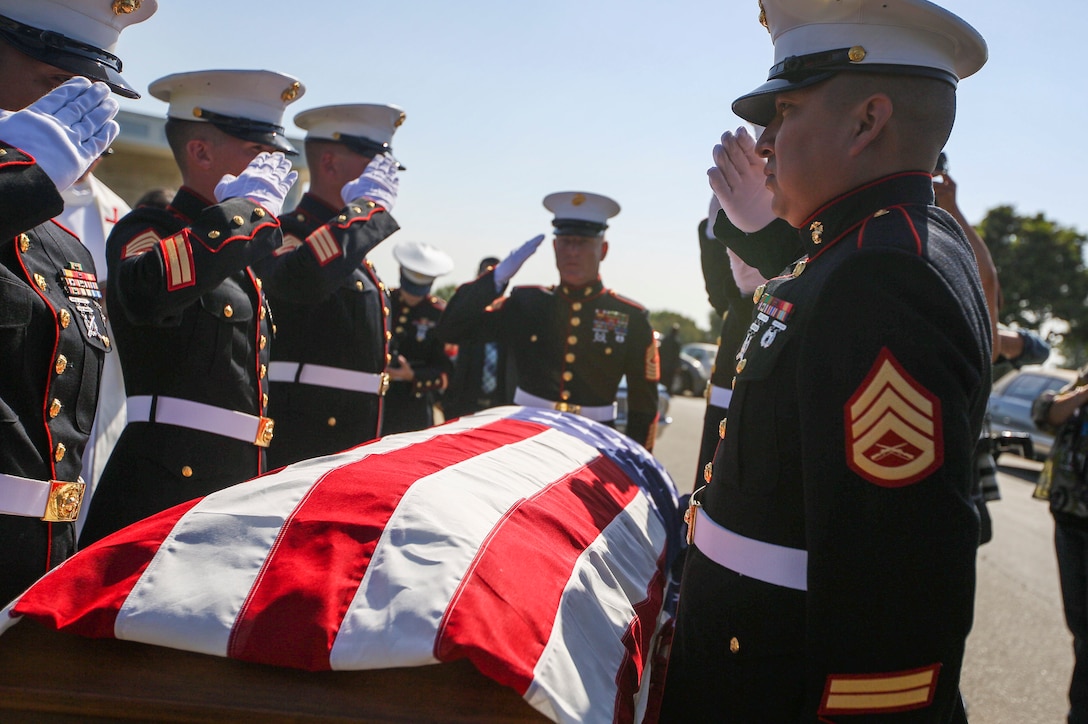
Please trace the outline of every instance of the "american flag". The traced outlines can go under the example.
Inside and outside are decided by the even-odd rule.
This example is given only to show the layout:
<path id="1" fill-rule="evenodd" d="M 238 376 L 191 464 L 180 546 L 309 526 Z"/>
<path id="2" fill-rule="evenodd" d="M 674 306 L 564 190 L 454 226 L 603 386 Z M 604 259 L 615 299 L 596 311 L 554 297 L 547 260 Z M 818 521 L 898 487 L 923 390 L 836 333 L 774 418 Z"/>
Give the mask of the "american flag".
<path id="1" fill-rule="evenodd" d="M 671 627 L 667 574 L 681 544 L 676 489 L 665 470 L 647 451 L 614 430 L 571 414 L 504 406 L 423 431 L 390 436 L 335 455 L 304 461 L 150 517 L 90 546 L 47 575 L 7 607 L 2 628 L 24 615 L 51 627 L 91 637 L 111 637 L 256 662 L 314 670 L 346 670 L 428 665 L 467 657 L 483 674 L 519 692 L 529 704 L 556 722 L 640 721 L 654 711 L 653 693 L 664 671 L 651 671 L 655 649 Z"/>

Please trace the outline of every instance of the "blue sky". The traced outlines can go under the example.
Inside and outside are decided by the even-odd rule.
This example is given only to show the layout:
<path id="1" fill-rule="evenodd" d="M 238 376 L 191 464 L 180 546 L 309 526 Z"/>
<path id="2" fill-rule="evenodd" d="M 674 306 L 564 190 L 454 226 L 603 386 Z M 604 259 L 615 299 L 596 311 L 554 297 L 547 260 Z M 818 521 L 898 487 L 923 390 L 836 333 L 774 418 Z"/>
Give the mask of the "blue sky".
<path id="1" fill-rule="evenodd" d="M 394 214 L 403 228 L 372 255 L 380 274 L 395 284 L 397 267 L 390 253 L 395 242 L 418 238 L 449 251 L 457 267 L 438 284 L 467 281 L 484 255 L 501 256 L 536 234 L 550 231 L 550 216 L 540 201 L 553 191 L 580 190 L 608 194 L 624 208 L 608 232 L 611 250 L 601 270 L 605 284 L 655 310 L 668 309 L 688 315 L 704 326 L 709 311 L 699 266 L 696 229 L 711 197 L 705 174 L 718 135 L 741 124 L 729 109 L 733 99 L 764 81 L 773 53 L 768 33 L 757 23 L 757 0 L 679 0 L 670 4 L 643 0 L 550 0 L 546 4 L 476 0 L 317 1 L 160 0 L 160 11 L 148 21 L 125 30 L 118 45 L 127 78 L 142 92 L 153 79 L 175 72 L 213 68 L 264 68 L 298 76 L 307 92 L 287 110 L 288 134 L 302 135 L 289 121 L 298 112 L 320 105 L 357 102 L 397 103 L 408 116 L 393 142 L 398 158 L 408 167 Z M 1009 0 L 948 0 L 942 4 L 971 22 L 989 42 L 990 63 L 960 84 L 958 121 L 947 150 L 967 218 L 977 223 L 992 206 L 1010 203 L 1022 214 L 1038 213 L 1088 234 L 1088 212 L 1081 172 L 1088 167 L 1088 115 L 1080 34 L 1088 24 L 1088 4 L 1068 0 L 1043 4 Z M 550 248 L 545 244 L 513 280 L 517 284 L 551 284 L 558 278 Z M 164 115 L 166 105 L 147 95 L 139 101 L 121 100 L 123 109 Z"/>

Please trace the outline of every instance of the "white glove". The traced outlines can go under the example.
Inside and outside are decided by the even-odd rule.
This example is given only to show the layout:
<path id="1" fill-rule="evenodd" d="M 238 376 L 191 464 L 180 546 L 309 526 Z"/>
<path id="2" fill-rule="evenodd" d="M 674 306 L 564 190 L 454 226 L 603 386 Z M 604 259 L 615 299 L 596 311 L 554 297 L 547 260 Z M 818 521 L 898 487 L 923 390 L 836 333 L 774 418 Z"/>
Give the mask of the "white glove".
<path id="1" fill-rule="evenodd" d="M 765 160 L 755 152 L 755 141 L 744 127 L 739 127 L 735 135 L 728 131 L 722 135 L 720 144 L 714 147 L 713 154 L 715 166 L 708 170 L 710 186 L 730 220 L 741 232 L 750 233 L 760 230 L 777 217 L 771 209 L 772 193 L 765 185 L 766 179 L 764 172 Z"/>
<path id="2" fill-rule="evenodd" d="M 298 173 L 291 170 L 292 163 L 282 152 L 269 153 L 263 152 L 256 156 L 239 176 L 228 174 L 224 175 L 216 186 L 214 192 L 217 201 L 222 202 L 231 198 L 244 197 L 264 207 L 268 212 L 277 217 L 281 214 L 285 197 L 298 177 Z"/>
<path id="3" fill-rule="evenodd" d="M 540 234 L 516 248 L 494 268 L 494 279 L 496 292 L 500 293 L 529 257 L 533 255 L 545 237 L 544 233 Z"/>
<path id="4" fill-rule="evenodd" d="M 381 206 L 387 211 L 391 211 L 397 199 L 399 184 L 399 179 L 397 173 L 397 162 L 387 154 L 380 154 L 372 159 L 362 174 L 356 179 L 347 183 L 342 187 L 341 196 L 345 204 L 349 204 L 358 198 L 365 198 Z"/>
<path id="5" fill-rule="evenodd" d="M 708 209 L 708 221 L 706 229 L 706 235 L 711 239 L 716 239 L 714 232 L 714 227 L 718 212 L 722 207 L 717 197 L 712 194 Z"/>
<path id="6" fill-rule="evenodd" d="M 84 77 L 73 77 L 26 108 L 0 119 L 0 139 L 31 155 L 60 191 L 69 188 L 108 147 L 118 134 L 119 126 L 113 119 L 119 109 L 118 103 L 110 95 L 110 89 L 104 82 L 92 83 Z"/>

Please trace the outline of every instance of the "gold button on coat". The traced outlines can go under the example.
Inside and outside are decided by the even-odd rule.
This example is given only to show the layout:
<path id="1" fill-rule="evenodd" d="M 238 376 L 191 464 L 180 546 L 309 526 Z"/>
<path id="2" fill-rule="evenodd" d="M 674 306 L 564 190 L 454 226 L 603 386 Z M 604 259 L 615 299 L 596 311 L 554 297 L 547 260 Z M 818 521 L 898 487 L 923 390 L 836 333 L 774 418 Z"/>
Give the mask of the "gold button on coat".
<path id="1" fill-rule="evenodd" d="M 735 654 L 739 652 L 740 648 L 740 644 L 738 639 L 736 637 L 732 637 L 729 643 L 730 652 Z"/>
<path id="2" fill-rule="evenodd" d="M 712 479 L 713 473 L 713 462 L 709 462 L 704 466 L 703 475 L 705 482 L 710 483 Z"/>
<path id="3" fill-rule="evenodd" d="M 233 316 L 234 311 L 231 305 L 228 304 L 223 307 L 223 313 L 225 317 L 229 318 Z"/>
<path id="4" fill-rule="evenodd" d="M 719 438 L 724 439 L 726 435 L 727 419 L 723 418 L 719 424 Z"/>
<path id="5" fill-rule="evenodd" d="M 576 345 L 578 341 L 578 340 L 577 336 L 573 335 L 572 335 L 567 338 L 567 343 L 570 345 Z"/>
<path id="6" fill-rule="evenodd" d="M 337 423 L 337 421 L 335 417 L 329 417 L 327 421 L 327 425 L 331 427 L 334 427 Z"/>
<path id="7" fill-rule="evenodd" d="M 262 334 L 259 339 L 259 347 L 262 351 L 267 347 L 267 337 Z"/>
<path id="8" fill-rule="evenodd" d="M 55 462 L 61 462 L 65 456 L 66 452 L 66 446 L 62 443 L 57 443 L 54 453 L 54 458 Z"/>
<path id="9" fill-rule="evenodd" d="M 574 354 L 573 353 L 569 353 L 565 355 L 565 361 L 568 363 L 572 363 L 574 362 L 576 358 Z"/>
<path id="10" fill-rule="evenodd" d="M 182 476 L 187 478 L 193 476 L 193 470 L 190 466 L 186 465 L 182 467 L 181 472 Z"/>
<path id="11" fill-rule="evenodd" d="M 745 369 L 747 362 L 746 358 L 743 358 L 737 362 L 736 371 L 739 375 Z"/>
<path id="12" fill-rule="evenodd" d="M 264 379 L 267 375 L 267 366 L 263 364 L 262 364 L 259 371 L 259 375 L 260 379 Z"/>
<path id="13" fill-rule="evenodd" d="M 570 399 L 571 394 L 568 390 L 563 390 L 560 394 L 561 400 L 566 401 Z"/>
<path id="14" fill-rule="evenodd" d="M 20 250 L 24 253 L 28 251 L 30 247 L 30 243 L 29 238 L 26 234 L 20 234 L 18 238 Z"/>
<path id="15" fill-rule="evenodd" d="M 355 281 L 355 286 L 358 291 L 362 291 L 364 287 L 364 283 L 360 280 Z"/>
<path id="16" fill-rule="evenodd" d="M 563 380 L 567 381 L 571 381 L 572 380 L 574 375 L 571 371 L 565 371 L 562 376 Z"/>
<path id="17" fill-rule="evenodd" d="M 231 221 L 234 226 L 239 226 L 244 225 L 245 221 L 242 216 L 237 215 L 232 217 Z"/>
<path id="18" fill-rule="evenodd" d="M 578 327 L 581 323 L 581 321 L 579 317 L 572 317 L 570 321 L 570 324 L 575 327 Z"/>
<path id="19" fill-rule="evenodd" d="M 221 234 L 218 230 L 212 230 L 208 232 L 208 238 L 214 240 L 219 238 Z"/>
<path id="20" fill-rule="evenodd" d="M 576 312 L 580 311 L 582 308 L 582 304 L 578 302 L 576 302 L 571 305 L 572 310 Z"/>
<path id="21" fill-rule="evenodd" d="M 58 356 L 55 365 L 55 371 L 57 375 L 63 374 L 66 369 L 68 362 L 66 357 L 63 354 Z"/>
<path id="22" fill-rule="evenodd" d="M 71 314 L 66 310 L 61 310 L 60 315 L 60 323 L 62 328 L 66 328 L 70 325 L 71 321 Z"/>
<path id="23" fill-rule="evenodd" d="M 56 418 L 59 414 L 62 408 L 62 403 L 57 399 L 53 399 L 50 406 L 49 411 L 49 416 L 52 418 Z"/>

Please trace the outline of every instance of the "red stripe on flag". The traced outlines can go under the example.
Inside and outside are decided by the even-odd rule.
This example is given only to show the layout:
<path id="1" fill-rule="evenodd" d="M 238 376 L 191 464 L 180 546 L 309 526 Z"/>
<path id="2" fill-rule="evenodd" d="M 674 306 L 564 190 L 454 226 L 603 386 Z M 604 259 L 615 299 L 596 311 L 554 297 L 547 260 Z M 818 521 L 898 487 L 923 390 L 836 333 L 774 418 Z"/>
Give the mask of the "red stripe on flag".
<path id="1" fill-rule="evenodd" d="M 288 518 L 236 620 L 228 646 L 228 657 L 258 662 L 317 670 L 330 670 L 329 656 L 337 633 L 385 527 L 404 494 L 417 480 L 491 450 L 532 437 L 548 429 L 543 425 L 504 418 L 487 425 L 454 434 L 437 436 L 422 443 L 387 453 L 377 453 L 326 474 L 313 487 Z"/>
<path id="2" fill-rule="evenodd" d="M 467 656 L 483 674 L 525 695 L 533 679 L 534 668 L 550 636 L 565 586 L 579 557 L 639 492 L 638 488 L 612 460 L 602 457 L 554 483 L 510 512 L 483 544 L 447 610 L 436 640 L 435 657 L 445 662 Z"/>
<path id="3" fill-rule="evenodd" d="M 29 617 L 57 629 L 92 638 L 113 638 L 117 615 L 128 596 L 180 518 L 200 501 L 194 500 L 174 507 L 125 528 L 89 546 L 63 565 L 63 575 L 50 575 L 38 582 L 25 593 L 13 609 L 12 615 Z"/>

